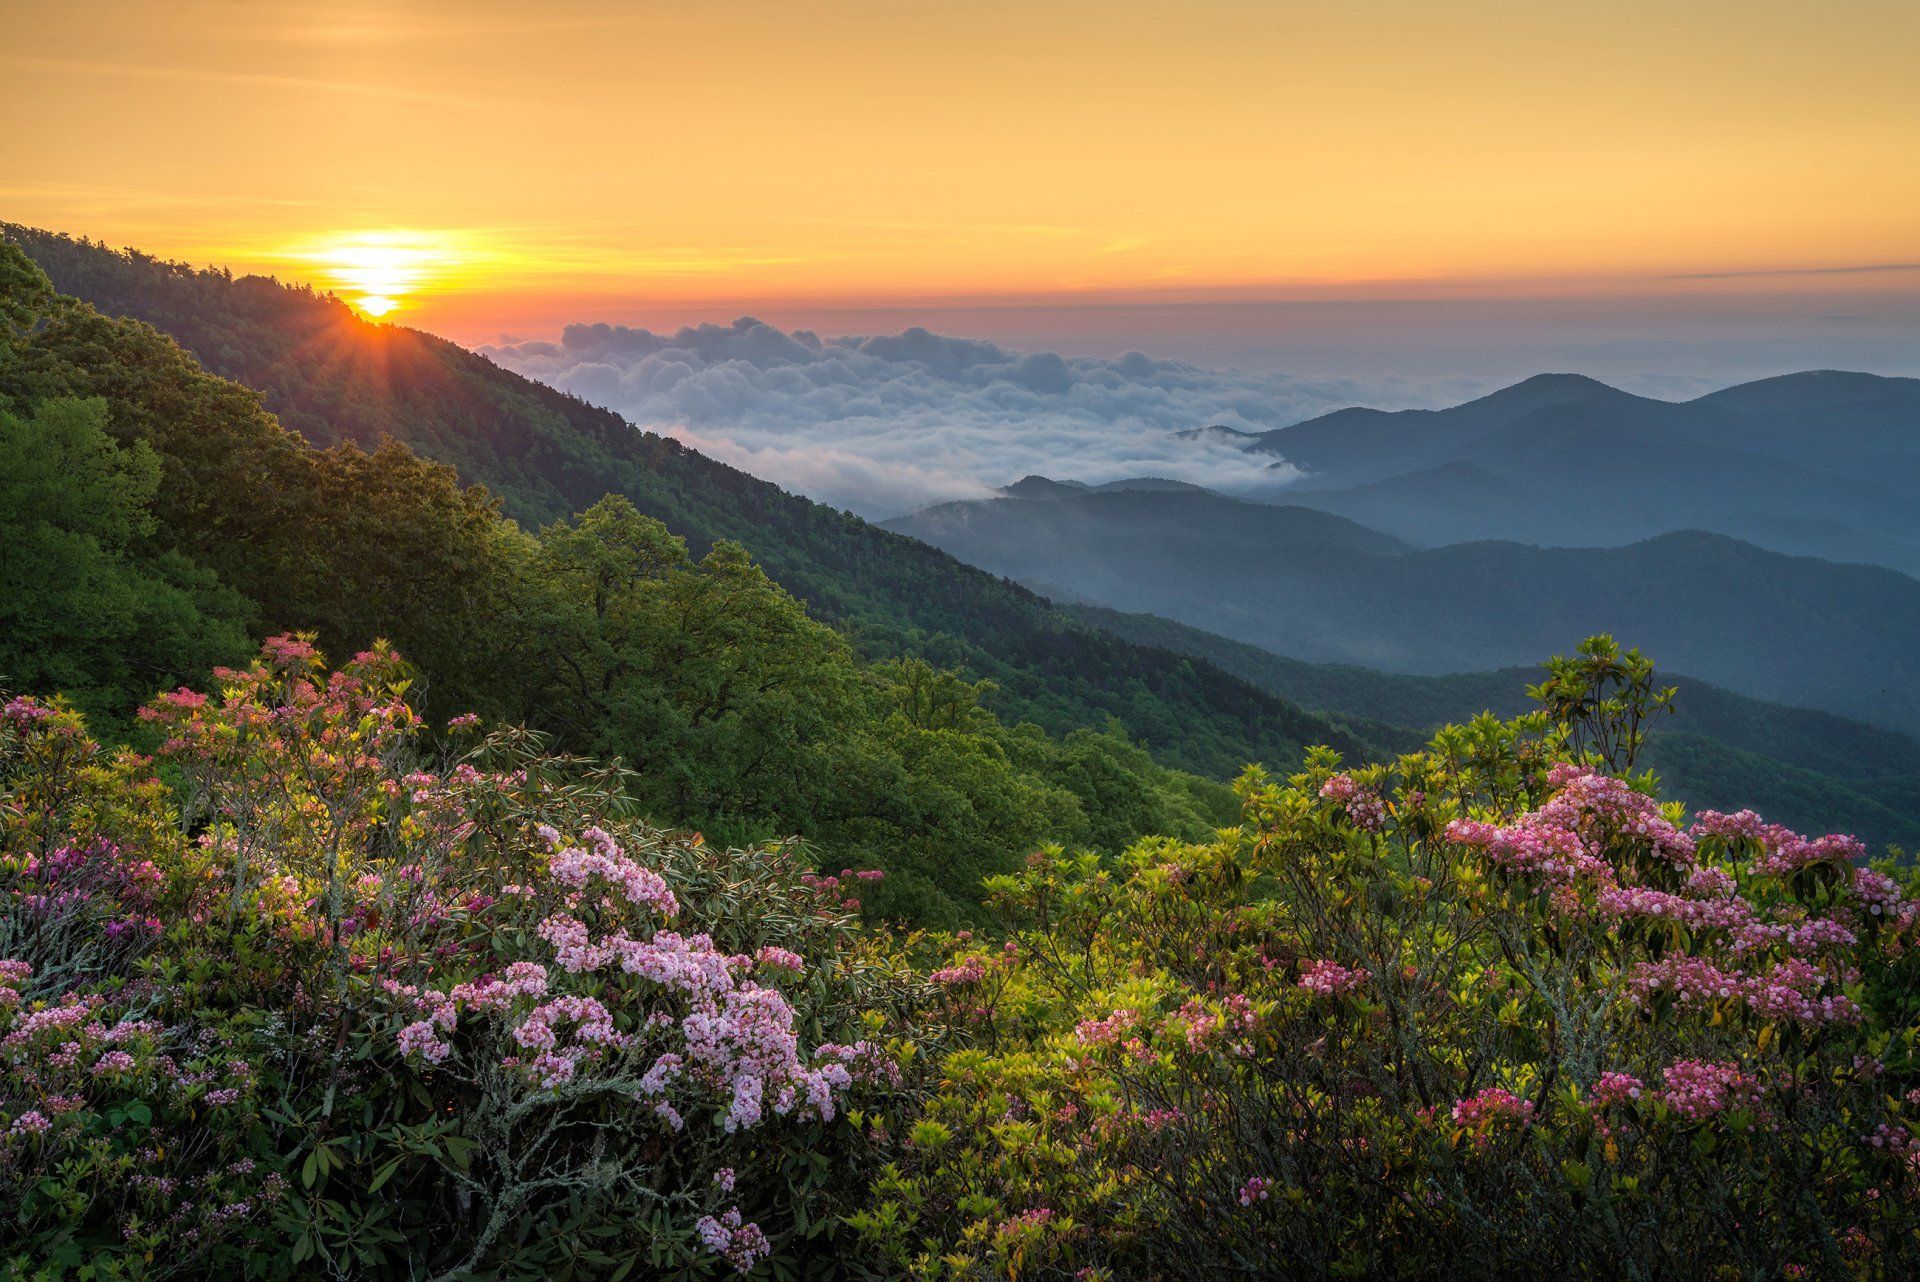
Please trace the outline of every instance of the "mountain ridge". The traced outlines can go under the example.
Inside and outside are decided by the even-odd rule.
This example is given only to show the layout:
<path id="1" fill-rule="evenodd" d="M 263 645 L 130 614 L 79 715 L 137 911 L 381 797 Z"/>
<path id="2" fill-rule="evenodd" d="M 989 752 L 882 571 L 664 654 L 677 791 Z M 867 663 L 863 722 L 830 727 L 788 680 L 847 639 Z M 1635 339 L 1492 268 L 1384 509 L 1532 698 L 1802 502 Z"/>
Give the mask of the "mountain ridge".
<path id="1" fill-rule="evenodd" d="M 529 525 L 554 521 L 617 491 L 702 551 L 722 537 L 744 544 L 769 575 L 842 630 L 869 659 L 911 654 L 995 682 L 988 704 L 1009 721 L 1029 720 L 1056 734 L 1114 719 L 1163 761 L 1222 778 L 1250 760 L 1290 761 L 1308 743 L 1329 737 L 1364 751 L 1344 730 L 1289 706 L 1219 669 L 1087 628 L 1029 589 L 965 565 L 929 545 L 795 495 L 628 423 L 619 415 L 522 377 L 446 340 L 405 327 L 367 322 L 330 297 L 261 278 L 238 278 L 18 225 L 0 224 L 0 236 L 19 246 L 64 293 L 155 326 L 219 374 L 255 389 L 283 423 L 319 446 L 352 441 L 371 447 L 388 434 L 494 492 L 510 515 Z"/>

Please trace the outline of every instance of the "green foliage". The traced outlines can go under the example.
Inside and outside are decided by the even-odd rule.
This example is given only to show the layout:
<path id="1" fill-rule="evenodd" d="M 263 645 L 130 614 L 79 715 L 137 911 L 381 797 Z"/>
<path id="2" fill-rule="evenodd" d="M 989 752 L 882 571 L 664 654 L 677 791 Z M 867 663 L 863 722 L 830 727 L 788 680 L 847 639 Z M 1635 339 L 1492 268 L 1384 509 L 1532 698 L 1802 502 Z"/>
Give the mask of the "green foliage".
<path id="1" fill-rule="evenodd" d="M 782 1269 L 827 1277 L 841 1271 L 840 1224 L 905 1122 L 921 1048 L 939 1040 L 908 1022 L 920 988 L 891 942 L 869 935 L 790 844 L 728 850 L 638 820 L 623 771 L 551 754 L 525 732 L 499 732 L 451 760 L 427 756 L 406 670 L 378 649 L 330 674 L 309 642 L 282 636 L 210 696 L 181 690 L 147 708 L 185 804 L 155 780 L 150 759 L 105 751 L 63 706 L 15 698 L 0 716 L 0 1276 L 13 1280 L 201 1277 L 716 1278 L 777 1250 Z"/>
<path id="2" fill-rule="evenodd" d="M 1546 662 L 1547 678 L 1528 689 L 1528 697 L 1540 703 L 1550 722 L 1565 728 L 1569 749 L 1582 758 L 1589 754 L 1616 772 L 1631 770 L 1644 745 L 1648 718 L 1658 712 L 1673 713 L 1677 687 L 1655 687 L 1653 663 L 1636 649 L 1622 651 L 1611 636 L 1599 635 L 1584 640 L 1573 657 L 1555 655 Z"/>
<path id="3" fill-rule="evenodd" d="M 990 709 L 998 688 L 912 658 L 868 668 L 846 636 L 818 621 L 732 541 L 711 540 L 694 557 L 682 538 L 617 494 L 532 535 L 501 516 L 493 496 L 389 438 L 369 452 L 350 442 L 318 451 L 284 430 L 250 393 L 205 373 L 158 332 L 29 287 L 16 292 L 39 316 L 18 331 L 0 377 L 0 401 L 48 418 L 35 443 L 72 417 L 59 398 L 87 394 L 96 467 L 72 469 L 52 445 L 40 447 L 16 483 L 38 503 L 72 491 L 60 512 L 97 523 L 100 536 L 138 543 L 149 577 L 184 586 L 233 585 L 202 625 L 102 590 L 104 584 L 51 574 L 23 539 L 10 602 L 21 620 L 10 677 L 29 692 L 68 691 L 113 725 L 157 687 L 194 679 L 244 648 L 235 618 L 263 632 L 305 629 L 344 654 L 387 639 L 418 668 L 422 707 L 437 720 L 465 710 L 546 730 L 566 749 L 619 758 L 634 770 L 634 798 L 660 821 L 699 827 L 730 843 L 799 835 L 896 875 L 867 898 L 873 911 L 954 925 L 980 917 L 978 885 L 1052 836 L 1115 852 L 1149 831 L 1199 835 L 1228 815 L 1223 788 L 1160 766 L 1116 727 L 1055 740 L 1034 726 L 1005 727 Z M 109 480 L 128 496 L 117 506 L 95 492 Z M 0 249 L 22 276 L 33 270 L 10 245 Z M 23 502 L 19 519 L 47 523 Z"/>
<path id="4" fill-rule="evenodd" d="M 1576 742 L 1624 743 L 1634 710 L 1569 699 L 1583 725 L 1483 716 L 1390 765 L 1344 772 L 1325 750 L 1283 783 L 1251 770 L 1241 782 L 1244 820 L 1203 844 L 1149 839 L 1113 862 L 1051 848 L 990 885 L 1009 929 L 994 945 L 963 937 L 933 977 L 969 1044 L 948 1054 L 905 1153 L 878 1176 L 870 1204 L 850 1219 L 879 1274 L 930 1279 L 1485 1277 L 1898 1278 L 1920 1266 L 1920 1179 L 1915 1168 L 1920 919 L 1908 885 L 1848 862 L 1858 847 L 1841 839 L 1807 840 L 1747 816 L 1710 816 L 1686 830 L 1644 777 L 1609 778 Z"/>
<path id="5" fill-rule="evenodd" d="M 0 680 L 19 688 L 65 690 L 81 707 L 105 716 L 123 713 L 153 690 L 204 672 L 215 662 L 236 658 L 246 650 L 244 601 L 178 552 L 156 545 L 153 503 L 161 483 L 160 460 L 143 441 L 120 447 L 106 432 L 104 402 L 64 399 L 47 402 L 25 418 L 0 408 L 0 580 Z"/>
<path id="6" fill-rule="evenodd" d="M 835 625 L 868 660 L 911 656 L 994 683 L 985 705 L 1008 723 L 1033 722 L 1056 736 L 1115 720 L 1162 763 L 1224 779 L 1252 759 L 1278 766 L 1297 760 L 1306 744 L 1326 741 L 1355 756 L 1363 747 L 1342 728 L 1214 668 L 1080 624 L 1034 593 L 853 516 L 795 496 L 623 421 L 618 415 L 501 369 L 478 355 L 418 331 L 363 321 L 337 300 L 260 278 L 239 278 L 18 226 L 3 225 L 0 236 L 29 252 L 62 289 L 115 316 L 138 317 L 172 336 L 210 370 L 253 388 L 286 426 L 322 448 L 350 442 L 371 450 L 388 436 L 500 496 L 506 513 L 533 528 L 572 515 L 612 491 L 663 523 L 698 555 L 720 540 L 737 542 L 817 619 Z M 424 660 L 425 652 L 393 628 L 389 633 L 407 653 Z M 5 271 L 39 289 L 16 262 Z"/>
<path id="7" fill-rule="evenodd" d="M 1672 677 L 1677 711 L 1647 726 L 1644 761 L 1658 771 L 1668 792 L 1697 808 L 1758 807 L 1794 828 L 1853 831 L 1876 849 L 1920 847 L 1920 816 L 1914 781 L 1920 778 L 1920 743 L 1901 733 L 1827 713 L 1746 697 L 1689 677 Z M 1133 640 L 1203 657 L 1275 694 L 1342 722 L 1375 760 L 1418 749 L 1435 729 L 1489 711 L 1508 718 L 1525 710 L 1534 674 L 1522 667 L 1432 677 L 1385 673 L 1353 666 L 1302 662 L 1153 616 L 1074 606 L 1072 613 Z"/>

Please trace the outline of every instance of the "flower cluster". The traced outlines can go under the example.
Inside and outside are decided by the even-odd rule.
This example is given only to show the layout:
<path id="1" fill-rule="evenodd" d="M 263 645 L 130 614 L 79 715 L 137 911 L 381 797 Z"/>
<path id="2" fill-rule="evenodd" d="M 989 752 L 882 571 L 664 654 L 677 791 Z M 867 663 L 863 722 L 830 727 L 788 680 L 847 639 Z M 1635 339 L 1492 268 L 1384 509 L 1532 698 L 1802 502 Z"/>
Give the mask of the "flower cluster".
<path id="1" fill-rule="evenodd" d="M 588 827 L 582 834 L 587 847 L 565 845 L 560 834 L 550 826 L 542 825 L 538 834 L 555 849 L 550 862 L 550 876 L 560 885 L 580 889 L 596 878 L 619 889 L 629 904 L 650 908 L 664 918 L 671 918 L 678 913 L 678 902 L 660 874 L 631 860 L 612 837 L 599 827 Z"/>
<path id="2" fill-rule="evenodd" d="M 1502 1087 L 1487 1087 L 1471 1096 L 1456 1101 L 1450 1112 L 1455 1124 L 1471 1130 L 1488 1130 L 1500 1125 L 1524 1125 L 1531 1121 L 1535 1112 L 1535 1104 Z"/>
<path id="3" fill-rule="evenodd" d="M 988 962 L 980 956 L 971 956 L 955 964 L 932 971 L 929 977 L 932 982 L 944 986 L 956 986 L 979 983 L 988 974 Z"/>
<path id="4" fill-rule="evenodd" d="M 1615 1071 L 1602 1072 L 1591 1091 L 1592 1099 L 1603 1105 L 1630 1103 L 1641 1099 L 1645 1089 L 1642 1081 L 1633 1075 Z"/>
<path id="5" fill-rule="evenodd" d="M 725 1259 L 736 1271 L 747 1272 L 771 1253 L 771 1244 L 756 1223 L 743 1223 L 743 1218 L 737 1206 L 728 1209 L 720 1217 L 704 1216 L 697 1221 L 696 1232 L 708 1250 Z"/>
<path id="6" fill-rule="evenodd" d="M 1736 1065 L 1688 1059 L 1671 1064 L 1664 1072 L 1665 1086 L 1659 1097 L 1673 1111 L 1690 1120 L 1699 1120 L 1734 1109 L 1757 1107 L 1764 1093 L 1760 1082 Z"/>
<path id="7" fill-rule="evenodd" d="M 1387 817 L 1386 803 L 1376 791 L 1363 787 L 1348 774 L 1336 774 L 1329 778 L 1320 788 L 1320 796 L 1341 805 L 1350 822 L 1363 831 L 1376 832 L 1384 829 Z"/>
<path id="8" fill-rule="evenodd" d="M 849 1209 L 847 1168 L 882 1152 L 906 1100 L 894 1030 L 917 990 L 908 961 L 857 924 L 839 890 L 879 876 L 803 877 L 804 849 L 790 842 L 732 851 L 636 822 L 619 772 L 546 754 L 533 736 L 502 729 L 450 764 L 434 765 L 397 656 L 378 648 L 331 673 L 305 638 L 277 637 L 246 670 L 221 670 L 215 691 L 175 690 L 143 710 L 169 774 L 163 783 L 149 759 L 99 748 L 65 706 L 15 698 L 0 713 L 0 938 L 20 950 L 0 959 L 0 1200 L 9 1204 L 8 1242 L 31 1258 L 73 1244 L 108 1277 L 312 1272 L 312 1247 L 263 1229 L 295 1177 L 309 1203 L 396 1227 L 355 1267 L 379 1275 L 561 1265 L 536 1231 L 589 1191 L 610 1250 L 671 1243 L 673 1272 L 759 1267 L 773 1249 L 768 1231 L 716 1206 L 754 1156 L 753 1200 L 818 1225 Z M 429 1150 L 459 1163 L 475 1213 L 441 1234 L 450 1183 L 417 1157 Z M 869 1086 L 874 1100 L 857 1127 L 840 1121 L 850 1096 Z M 393 1124 L 343 1131 L 323 1119 L 372 1116 Z M 670 1205 L 676 1234 L 660 1237 L 650 1216 Z M 511 1226 L 498 1241 L 478 1234 L 489 1222 Z M 511 1157 L 487 1147 L 514 1135 Z"/>
<path id="9" fill-rule="evenodd" d="M 1363 987 L 1371 977 L 1371 972 L 1364 968 L 1348 968 L 1334 961 L 1322 959 L 1309 962 L 1302 970 L 1298 983 L 1299 987 L 1323 996 L 1334 996 L 1354 992 Z"/>
<path id="10" fill-rule="evenodd" d="M 1693 832 L 1745 843 L 1754 851 L 1750 871 L 1755 875 L 1785 876 L 1804 868 L 1826 864 L 1843 865 L 1866 857 L 1863 845 L 1854 837 L 1836 834 L 1809 839 L 1780 825 L 1767 823 L 1749 809 L 1730 814 L 1704 810 L 1697 816 Z"/>

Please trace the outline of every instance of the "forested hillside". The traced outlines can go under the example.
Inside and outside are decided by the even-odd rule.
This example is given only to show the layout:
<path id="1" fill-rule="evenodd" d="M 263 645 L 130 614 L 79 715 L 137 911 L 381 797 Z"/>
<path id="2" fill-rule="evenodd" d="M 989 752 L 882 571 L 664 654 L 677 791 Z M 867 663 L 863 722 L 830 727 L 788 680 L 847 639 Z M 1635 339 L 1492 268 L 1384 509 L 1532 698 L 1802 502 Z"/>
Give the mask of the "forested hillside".
<path id="1" fill-rule="evenodd" d="M 1920 629 L 1920 581 L 1883 567 L 1788 556 L 1706 531 L 1682 529 L 1624 547 L 1552 547 L 1510 542 L 1477 542 L 1416 549 L 1340 516 L 1296 506 L 1271 507 L 1203 493 L 1091 493 L 1039 501 L 1003 498 L 940 504 L 884 524 L 944 548 L 970 564 L 1094 604 L 1166 617 L 1295 658 L 1425 674 L 1525 663 L 1599 631 L 1630 637 L 1675 669 L 1758 698 L 1827 710 L 1912 734 L 1920 728 L 1920 653 L 1904 639 Z"/>
<path id="2" fill-rule="evenodd" d="M 530 525 L 565 517 L 615 492 L 686 540 L 695 556 L 719 538 L 740 542 L 769 576 L 843 631 L 857 651 L 870 659 L 910 655 L 996 683 L 986 703 L 1009 722 L 1031 721 L 1058 735 L 1115 719 L 1162 761 L 1222 778 L 1248 760 L 1290 761 L 1310 742 L 1329 741 L 1360 749 L 1344 732 L 1208 665 L 1126 642 L 1068 619 L 1033 592 L 968 567 L 935 549 L 796 496 L 626 423 L 615 414 L 508 372 L 451 343 L 408 328 L 365 322 L 336 300 L 259 278 L 238 278 L 8 224 L 0 230 L 45 270 L 58 290 L 93 304 L 103 313 L 139 318 L 174 338 L 212 372 L 258 390 L 279 420 L 322 448 L 349 441 L 371 449 L 388 436 L 498 495 L 506 514 Z"/>
<path id="3" fill-rule="evenodd" d="M 1220 779 L 1248 760 L 1289 763 L 1308 742 L 1328 742 L 1356 761 L 1403 749 L 1424 728 L 1483 707 L 1517 710 L 1528 678 L 1520 668 L 1487 680 L 1484 698 L 1450 698 L 1447 685 L 1362 672 L 1333 698 L 1298 674 L 1336 668 L 1298 664 L 1280 681 L 1229 643 L 1147 631 L 1068 611 L 916 542 L 778 490 L 427 334 L 363 321 L 335 301 L 261 279 L 236 279 L 15 226 L 6 232 L 74 290 L 115 311 L 149 320 L 221 371 L 261 390 L 268 406 L 318 444 L 396 438 L 488 485 L 506 512 L 534 525 L 589 505 L 612 487 L 683 536 L 696 556 L 716 538 L 735 538 L 816 617 L 833 621 L 861 657 L 913 656 L 993 683 L 976 697 L 1008 724 L 1029 719 L 1057 737 L 1114 720 L 1157 758 Z M 419 471 L 347 464 L 309 490 L 387 546 L 362 548 L 361 583 L 395 583 L 431 567 L 433 582 L 398 599 L 391 588 L 338 590 L 331 600 L 290 603 L 283 618 L 335 618 L 340 636 L 394 635 L 429 668 L 434 705 L 505 710 L 493 661 L 446 663 L 462 636 L 480 635 L 493 606 L 468 592 L 435 586 L 462 580 L 464 552 L 414 537 L 367 497 Z M 1890 814 L 1910 774 L 1901 749 L 1850 767 L 1802 759 L 1774 744 L 1728 739 L 1687 684 L 1680 719 L 1650 750 L 1683 794 L 1763 802 L 1798 824 L 1855 828 L 1876 840 L 1914 844 L 1909 808 Z M 1392 553 L 1395 541 L 1329 515 L 1251 507 L 1183 487 L 1143 482 L 1109 487 L 1095 499 L 1129 515 L 1144 567 L 1171 556 L 1183 537 L 1218 537 L 1224 558 L 1259 563 L 1262 540 L 1277 536 L 1364 553 Z M 97 666 L 125 665 L 117 688 L 136 693 L 151 676 L 153 646 L 125 639 L 178 629 L 178 604 L 192 583 L 173 583 L 171 610 L 148 608 L 135 635 L 98 626 L 56 662 L 65 671 L 90 651 Z M 251 583 L 255 591 L 315 595 L 319 586 L 257 557 L 235 557 L 213 595 Z M 273 546 L 209 499 L 162 515 L 235 546 Z M 212 615 L 177 646 L 188 669 L 241 635 L 231 608 Z M 439 480 L 414 486 L 449 528 L 487 523 L 472 512 L 479 496 L 453 498 Z M 1211 527 L 1180 519 L 1170 538 L 1151 518 L 1189 502 L 1206 507 Z M 1517 656 L 1531 661 L 1578 638 L 1573 629 Z M 95 581 L 75 598 L 98 604 L 112 595 Z M 207 379 L 211 404 L 240 394 Z M 141 396 L 159 396 L 165 380 L 142 376 Z M 1074 498 L 1080 489 L 1055 485 L 1044 492 Z"/>
<path id="4" fill-rule="evenodd" d="M 877 892 L 882 910 L 926 921 L 977 917 L 980 882 L 1052 837 L 1115 852 L 1147 832 L 1204 833 L 1232 812 L 1224 785 L 1162 766 L 1121 732 L 1096 721 L 1060 735 L 1000 721 L 981 704 L 991 688 L 913 657 L 868 664 L 728 540 L 693 554 L 679 537 L 617 494 L 531 533 L 498 515 L 496 498 L 389 439 L 370 454 L 350 441 L 321 450 L 280 426 L 252 391 L 208 373 L 159 331 L 61 296 L 14 246 L 0 244 L 0 302 L 6 321 L 0 375 L 0 439 L 7 456 L 0 533 L 0 684 L 18 694 L 67 696 L 103 730 L 137 734 L 129 714 L 158 689 L 205 682 L 216 665 L 240 661 L 262 635 L 309 630 L 336 654 L 390 639 L 418 672 L 414 696 L 436 717 L 468 712 L 545 731 L 568 749 L 619 758 L 636 771 L 631 796 L 652 817 L 735 841 L 798 834 L 893 874 Z M 1113 640 L 1105 649 L 1178 670 L 1184 661 Z M 1293 729 L 1326 724 L 1294 711 Z"/>
<path id="5" fill-rule="evenodd" d="M 1880 798 L 1830 790 L 1830 775 L 1900 748 L 1900 736 L 1692 687 L 1718 740 L 1660 728 L 1667 694 L 1646 662 L 1601 640 L 1549 670 L 1539 713 L 1444 728 L 1419 752 L 1413 732 L 1356 718 L 1351 735 L 1196 658 L 1112 638 L 1105 651 L 1207 679 L 1380 758 L 1363 765 L 1314 748 L 1282 780 L 1253 767 L 1233 787 L 1165 767 L 1117 729 L 1044 730 L 995 718 L 980 683 L 915 656 L 867 661 L 727 538 L 689 545 L 621 494 L 529 530 L 500 514 L 500 499 L 395 441 L 315 447 L 155 329 L 60 295 L 17 248 L 0 244 L 0 674 L 0 868 L 7 947 L 0 964 L 0 1243 L 14 1258 L 122 1276 L 635 1276 L 1051 1278 L 1585 1276 L 1622 1261 L 1651 1278 L 1677 1258 L 1729 1260 L 1741 1276 L 1859 1277 L 1854 1258 L 1905 1277 L 1920 1252 L 1911 1181 L 1920 915 L 1894 866 L 1867 867 L 1862 844 L 1694 806 L 1761 780 L 1791 807 L 1849 806 L 1878 823 Z M 1405 686 L 1371 673 L 1301 672 L 1316 702 L 1425 719 L 1464 710 L 1515 672 Z M 1332 554 L 1411 555 L 1338 517 L 1279 513 Z M 1279 685 L 1290 665 L 1257 663 L 1234 643 L 1105 618 Z M 1065 638 L 1106 636 L 982 575 L 959 576 L 1032 608 Z M 1697 790 L 1663 804 L 1649 762 Z"/>
<path id="6" fill-rule="evenodd" d="M 1678 674 L 1669 678 L 1678 692 L 1674 715 L 1656 720 L 1649 730 L 1645 760 L 1659 772 L 1669 793 L 1696 808 L 1732 808 L 1761 802 L 1784 822 L 1803 827 L 1854 831 L 1876 848 L 1892 844 L 1912 853 L 1920 842 L 1920 743 L 1905 734 L 1826 713 L 1754 699 Z M 1131 639 L 1200 657 L 1308 709 L 1341 715 L 1383 755 L 1415 748 L 1428 732 L 1489 712 L 1511 718 L 1534 706 L 1526 692 L 1539 678 L 1538 667 L 1518 667 L 1430 676 L 1387 673 L 1351 665 L 1311 663 L 1282 656 L 1163 618 L 1077 605 L 1071 610 L 1091 623 Z"/>

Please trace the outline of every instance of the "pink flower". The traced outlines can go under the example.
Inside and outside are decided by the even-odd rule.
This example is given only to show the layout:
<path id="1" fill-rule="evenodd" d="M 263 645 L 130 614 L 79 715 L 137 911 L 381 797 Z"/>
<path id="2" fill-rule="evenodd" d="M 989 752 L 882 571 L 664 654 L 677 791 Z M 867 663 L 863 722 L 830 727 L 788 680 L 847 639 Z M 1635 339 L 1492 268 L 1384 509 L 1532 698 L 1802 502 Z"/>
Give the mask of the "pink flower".
<path id="1" fill-rule="evenodd" d="M 595 877 L 617 887 L 630 904 L 652 908 L 663 917 L 674 917 L 678 911 L 677 901 L 663 878 L 654 870 L 641 866 L 628 857 L 610 835 L 598 827 L 589 827 L 582 835 L 592 849 L 561 845 L 551 856 L 549 873 L 556 882 L 575 888 L 582 888 Z M 543 827 L 541 834 L 552 844 L 559 844 L 559 835 L 550 828 Z"/>
<path id="2" fill-rule="evenodd" d="M 1456 1101 L 1452 1109 L 1452 1118 L 1456 1124 L 1471 1129 L 1484 1131 L 1507 1125 L 1524 1126 L 1532 1120 L 1535 1109 L 1534 1104 L 1501 1087 L 1488 1087 L 1469 1097 Z"/>
<path id="3" fill-rule="evenodd" d="M 1640 1079 L 1625 1073 L 1610 1071 L 1601 1074 L 1592 1091 L 1592 1096 L 1599 1104 L 1608 1105 L 1636 1101 L 1642 1097 L 1644 1087 Z"/>
<path id="4" fill-rule="evenodd" d="M 732 1207 L 719 1217 L 703 1216 L 695 1223 L 696 1232 L 709 1251 L 724 1258 L 737 1271 L 746 1272 L 771 1253 L 771 1247 L 764 1233 L 754 1223 L 743 1223 L 739 1207 Z"/>
<path id="5" fill-rule="evenodd" d="M 451 1044 L 440 1039 L 434 1022 L 422 1020 L 408 1025 L 400 1031 L 396 1040 L 403 1055 L 410 1056 L 417 1054 L 430 1063 L 444 1062 L 452 1050 Z"/>
<path id="6" fill-rule="evenodd" d="M 52 1123 L 38 1110 L 28 1110 L 16 1117 L 9 1130 L 10 1135 L 43 1135 L 51 1129 Z"/>
<path id="7" fill-rule="evenodd" d="M 1372 790 L 1361 787 L 1349 774 L 1336 774 L 1328 779 L 1320 788 L 1320 796 L 1342 805 L 1350 821 L 1365 831 L 1376 832 L 1385 828 L 1386 806 L 1382 798 Z"/>
<path id="8" fill-rule="evenodd" d="M 1298 986 L 1311 992 L 1330 997 L 1357 991 L 1371 979 L 1371 972 L 1364 968 L 1347 968 L 1334 961 L 1322 959 L 1310 962 L 1304 969 L 1298 981 Z"/>
<path id="9" fill-rule="evenodd" d="M 1091 1046 L 1115 1045 L 1138 1024 L 1139 1017 L 1137 1012 L 1129 1008 L 1119 1008 L 1103 1019 L 1088 1019 L 1080 1022 L 1076 1027 L 1076 1035 L 1083 1044 Z"/>
<path id="10" fill-rule="evenodd" d="M 754 955 L 756 965 L 763 968 L 773 968 L 787 971 L 796 976 L 805 971 L 805 961 L 798 953 L 776 946 L 768 945 L 758 949 Z"/>
<path id="11" fill-rule="evenodd" d="M 946 986 L 953 986 L 976 983 L 985 978 L 987 972 L 985 960 L 977 956 L 968 958 L 951 966 L 933 971 L 929 977 L 932 982 Z"/>
<path id="12" fill-rule="evenodd" d="M 1749 1108 L 1759 1105 L 1762 1093 L 1761 1084 L 1734 1064 L 1682 1059 L 1665 1070 L 1665 1088 L 1660 1098 L 1679 1115 L 1696 1121 L 1737 1108 Z"/>

